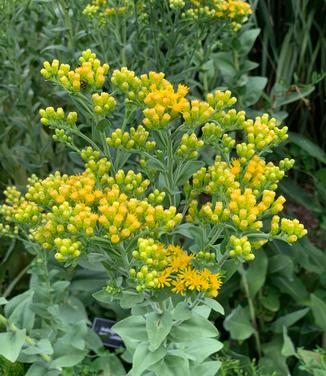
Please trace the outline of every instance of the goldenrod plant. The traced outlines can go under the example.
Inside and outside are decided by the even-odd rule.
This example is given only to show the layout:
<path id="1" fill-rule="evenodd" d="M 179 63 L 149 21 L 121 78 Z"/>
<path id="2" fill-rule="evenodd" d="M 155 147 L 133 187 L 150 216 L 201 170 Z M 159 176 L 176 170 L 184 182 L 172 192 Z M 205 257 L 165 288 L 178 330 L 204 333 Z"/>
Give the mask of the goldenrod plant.
<path id="1" fill-rule="evenodd" d="M 125 360 L 133 364 L 129 375 L 216 375 L 221 363 L 210 356 L 222 348 L 218 338 L 218 329 L 208 320 L 211 310 L 223 314 L 223 307 L 218 303 L 219 291 L 230 270 L 253 260 L 264 244 L 275 239 L 292 244 L 308 232 L 297 219 L 281 217 L 285 198 L 277 193 L 278 184 L 295 162 L 287 157 L 278 162 L 268 158 L 270 152 L 287 138 L 287 128 L 266 114 L 249 120 L 244 112 L 233 109 L 237 99 L 228 91 L 215 91 L 207 95 L 206 100 L 191 98 L 186 84 L 175 86 L 165 79 L 164 73 L 151 72 L 139 76 L 126 68 L 110 71 L 109 65 L 101 63 L 91 50 L 82 53 L 77 67 L 73 68 L 56 60 L 45 63 L 41 72 L 44 78 L 64 90 L 76 106 L 76 113 L 50 107 L 40 110 L 41 123 L 54 131 L 54 140 L 66 144 L 79 160 L 80 169 L 73 173 L 55 172 L 44 179 L 32 175 L 24 193 L 11 186 L 5 190 L 6 202 L 0 208 L 2 217 L 1 232 L 5 236 L 23 238 L 43 255 L 49 255 L 70 268 L 82 263 L 100 260 L 107 272 L 107 284 L 93 296 L 102 301 L 117 301 L 124 308 L 131 308 L 130 316 L 117 323 L 113 328 L 122 338 L 126 346 Z M 15 358 L 20 357 L 25 340 L 15 341 Z M 13 318 L 7 322 L 8 333 L 15 337 Z M 54 363 L 43 363 L 46 368 Z"/>
<path id="2" fill-rule="evenodd" d="M 126 65 L 138 73 L 149 70 L 162 70 L 173 83 L 184 81 L 192 82 L 194 86 L 207 84 L 201 76 L 206 76 L 207 64 L 214 57 L 216 52 L 229 51 L 234 40 L 238 38 L 241 28 L 249 19 L 254 10 L 249 2 L 240 0 L 207 0 L 203 1 L 183 0 L 152 0 L 148 1 L 138 0 L 91 0 L 83 11 L 84 17 L 88 22 L 95 44 L 99 44 L 98 50 L 105 59 L 120 66 Z"/>

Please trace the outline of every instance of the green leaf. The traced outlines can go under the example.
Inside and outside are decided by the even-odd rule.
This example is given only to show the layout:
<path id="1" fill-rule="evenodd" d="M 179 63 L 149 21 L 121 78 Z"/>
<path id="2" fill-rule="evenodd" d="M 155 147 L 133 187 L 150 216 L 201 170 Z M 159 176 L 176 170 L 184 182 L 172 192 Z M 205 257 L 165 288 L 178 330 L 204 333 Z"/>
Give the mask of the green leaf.
<path id="1" fill-rule="evenodd" d="M 248 81 L 246 85 L 246 93 L 244 97 L 244 106 L 250 106 L 256 103 L 259 99 L 260 98 L 267 83 L 267 79 L 266 77 L 254 76 L 250 76 L 252 77 L 248 77 Z"/>
<path id="2" fill-rule="evenodd" d="M 4 310 L 5 314 L 9 321 L 15 324 L 19 327 L 25 328 L 26 330 L 30 330 L 33 328 L 35 317 L 35 315 L 31 308 L 33 300 L 34 292 L 33 290 L 28 290 L 21 294 L 16 296 L 7 303 Z"/>
<path id="3" fill-rule="evenodd" d="M 91 295 L 95 298 L 95 299 L 102 303 L 107 304 L 112 303 L 113 299 L 113 295 L 108 292 L 104 290 L 100 290 Z"/>
<path id="4" fill-rule="evenodd" d="M 136 293 L 128 291 L 124 291 L 123 293 L 122 291 L 122 296 L 120 302 L 120 304 L 123 309 L 127 309 L 131 308 L 137 304 L 143 302 L 144 298 L 143 294 L 139 293 Z"/>
<path id="5" fill-rule="evenodd" d="M 80 363 L 85 357 L 87 353 L 87 350 L 83 351 L 73 350 L 74 351 L 66 355 L 61 356 L 53 360 L 50 365 L 50 369 L 54 369 L 60 367 L 72 367 Z"/>
<path id="6" fill-rule="evenodd" d="M 249 311 L 248 307 L 243 307 L 239 305 L 227 316 L 224 322 L 224 328 L 230 332 L 232 338 L 238 340 L 244 340 L 250 337 L 254 333 L 254 329 L 251 324 L 250 319 Z"/>
<path id="7" fill-rule="evenodd" d="M 5 297 L 0 297 L 0 305 L 4 305 L 8 303 L 7 299 L 3 298 Z"/>
<path id="8" fill-rule="evenodd" d="M 290 375 L 287 365 L 286 359 L 281 353 L 283 346 L 283 337 L 280 335 L 274 337 L 271 341 L 262 345 L 264 356 L 259 360 L 259 365 L 267 374 L 271 374 L 276 373 L 277 376 L 285 376 Z"/>
<path id="9" fill-rule="evenodd" d="M 310 298 L 311 296 L 311 307 L 316 324 L 325 331 L 326 331 L 326 303 L 315 295 L 311 293 Z"/>
<path id="10" fill-rule="evenodd" d="M 272 312 L 277 312 L 279 309 L 280 305 L 280 301 L 279 297 L 280 295 L 278 291 L 272 287 L 268 287 L 263 291 L 263 295 L 259 297 L 259 300 L 262 305 L 267 309 Z"/>
<path id="11" fill-rule="evenodd" d="M 221 368 L 222 363 L 219 361 L 208 361 L 198 365 L 191 369 L 191 376 L 196 376 L 200 375 L 207 376 L 213 376 L 217 375 L 218 370 Z"/>
<path id="12" fill-rule="evenodd" d="M 239 260 L 234 258 L 235 259 L 227 260 L 226 260 L 223 266 L 223 281 L 224 283 L 230 279 L 237 271 L 240 263 Z"/>
<path id="13" fill-rule="evenodd" d="M 269 258 L 268 267 L 268 272 L 271 274 L 276 273 L 280 273 L 285 274 L 288 278 L 292 276 L 294 267 L 292 259 L 289 256 L 281 254 L 276 255 Z"/>
<path id="14" fill-rule="evenodd" d="M 151 368 L 155 373 L 156 376 L 190 376 L 189 369 L 189 361 L 183 357 L 182 357 L 169 354 L 167 356 L 158 363 L 151 367 Z"/>
<path id="15" fill-rule="evenodd" d="M 49 355 L 53 354 L 53 348 L 51 342 L 47 339 L 41 339 L 34 345 L 36 346 L 30 346 L 25 349 L 24 348 L 24 353 L 27 355 L 46 354 Z"/>
<path id="16" fill-rule="evenodd" d="M 298 277 L 294 276 L 293 277 L 289 279 L 282 276 L 279 276 L 271 278 L 272 284 L 280 291 L 289 295 L 298 303 L 304 305 L 308 299 L 309 297 L 308 291 L 302 282 Z"/>
<path id="17" fill-rule="evenodd" d="M 296 354 L 295 348 L 293 343 L 287 332 L 287 329 L 284 325 L 283 330 L 283 342 L 284 340 L 283 346 L 281 352 L 284 357 L 286 357 L 295 356 Z"/>
<path id="18" fill-rule="evenodd" d="M 219 341 L 215 339 L 211 338 L 203 338 L 201 339 L 197 339 L 193 341 L 186 345 L 186 349 L 184 351 L 188 354 L 189 354 L 194 358 L 195 358 L 197 363 L 201 363 L 205 361 L 210 355 L 216 353 L 222 349 L 223 348 L 223 344 Z"/>
<path id="19" fill-rule="evenodd" d="M 289 94 L 289 90 L 286 90 L 285 94 L 278 96 L 273 105 L 273 107 L 277 108 L 299 100 L 309 95 L 315 90 L 315 86 L 311 85 L 300 85 L 302 86 L 296 85 L 297 91 L 295 92 L 290 92 Z"/>
<path id="20" fill-rule="evenodd" d="M 210 316 L 211 310 L 211 308 L 206 305 L 197 305 L 197 306 L 193 308 L 192 312 L 194 312 L 198 314 L 206 319 Z"/>
<path id="21" fill-rule="evenodd" d="M 248 269 L 244 271 L 247 279 L 250 297 L 254 298 L 257 293 L 264 284 L 266 279 L 268 260 L 264 250 L 260 250 L 256 253 L 256 257 L 254 261 L 250 263 Z"/>
<path id="22" fill-rule="evenodd" d="M 192 313 L 185 302 L 181 302 L 177 304 L 172 312 L 172 314 L 173 320 L 178 321 L 184 321 L 190 319 Z"/>
<path id="23" fill-rule="evenodd" d="M 237 76 L 237 72 L 234 66 L 233 61 L 232 53 L 228 52 L 219 52 L 214 55 L 214 60 L 216 65 L 220 71 L 222 76 L 224 76 L 224 81 L 232 80 Z"/>
<path id="24" fill-rule="evenodd" d="M 23 329 L 21 330 L 17 330 L 14 332 L 0 333 L 0 354 L 13 363 L 14 362 L 16 361 L 24 344 L 26 336 L 26 331 L 27 330 Z"/>
<path id="25" fill-rule="evenodd" d="M 178 343 L 183 342 L 188 342 L 193 340 L 193 338 L 205 338 L 216 337 L 218 334 L 216 327 L 208 320 L 197 314 L 192 311 L 192 315 L 190 319 L 184 321 L 178 325 L 173 328 L 170 334 L 171 340 Z"/>
<path id="26" fill-rule="evenodd" d="M 160 361 L 166 354 L 166 348 L 161 347 L 156 350 L 151 352 L 148 347 L 148 343 L 141 343 L 136 349 L 133 358 L 132 368 L 130 372 L 130 376 L 142 376 L 143 372 L 147 370 L 152 366 Z"/>
<path id="27" fill-rule="evenodd" d="M 165 311 L 161 315 L 155 312 L 152 312 L 146 315 L 146 327 L 148 338 L 150 345 L 150 351 L 154 351 L 159 348 L 162 343 L 166 338 L 170 332 L 172 327 L 173 322 L 171 312 Z"/>
<path id="28" fill-rule="evenodd" d="M 148 338 L 146 328 L 146 323 L 144 317 L 140 316 L 132 316 L 124 319 L 115 324 L 112 328 L 124 341 L 129 339 L 141 341 L 148 341 Z"/>
<path id="29" fill-rule="evenodd" d="M 324 150 L 322 149 L 316 144 L 301 134 L 296 133 L 292 132 L 289 132 L 289 140 L 294 143 L 309 154 L 309 155 L 326 164 L 326 154 Z"/>
<path id="30" fill-rule="evenodd" d="M 25 376 L 47 376 L 48 374 L 48 370 L 47 368 L 42 366 L 38 364 L 32 364 L 30 368 L 28 370 Z"/>
<path id="31" fill-rule="evenodd" d="M 278 333 L 282 333 L 283 329 L 283 327 L 290 327 L 302 318 L 308 313 L 310 309 L 308 308 L 304 308 L 288 314 L 287 314 L 279 318 L 271 325 L 271 329 L 275 332 Z"/>
<path id="32" fill-rule="evenodd" d="M 260 31 L 261 30 L 259 28 L 248 30 L 241 34 L 238 40 L 239 42 L 240 47 L 239 52 L 243 55 L 247 55 L 251 50 L 260 32 Z"/>
<path id="33" fill-rule="evenodd" d="M 215 300 L 211 298 L 205 298 L 204 301 L 204 303 L 214 311 L 221 314 L 222 315 L 224 315 L 224 309 L 222 305 Z"/>

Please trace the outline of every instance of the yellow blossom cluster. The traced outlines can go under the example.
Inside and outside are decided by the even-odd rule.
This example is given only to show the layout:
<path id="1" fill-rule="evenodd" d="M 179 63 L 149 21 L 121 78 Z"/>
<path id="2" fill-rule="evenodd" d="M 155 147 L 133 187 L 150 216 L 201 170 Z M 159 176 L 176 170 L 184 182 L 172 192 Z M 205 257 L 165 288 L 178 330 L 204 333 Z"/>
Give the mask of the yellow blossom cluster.
<path id="1" fill-rule="evenodd" d="M 183 10 L 182 17 L 189 18 L 195 20 L 202 20 L 209 18 L 214 20 L 219 19 L 226 20 L 230 22 L 232 28 L 236 30 L 240 28 L 242 23 L 244 23 L 252 12 L 250 5 L 246 1 L 238 0 L 170 0 L 170 6 L 174 9 L 178 8 Z"/>
<path id="2" fill-rule="evenodd" d="M 137 103 L 144 107 L 143 112 L 144 117 L 143 124 L 147 129 L 159 129 L 167 127 L 169 123 L 179 115 L 189 108 L 189 101 L 185 98 L 188 92 L 188 87 L 179 83 L 176 91 L 170 82 L 164 78 L 164 73 L 151 72 L 137 77 L 134 72 L 124 67 L 119 70 L 115 70 L 112 75 L 111 81 L 113 85 L 117 87 L 121 92 L 126 93 L 130 101 Z"/>
<path id="3" fill-rule="evenodd" d="M 292 243 L 302 236 L 306 235 L 307 231 L 299 221 L 282 218 L 276 215 L 282 211 L 285 201 L 283 196 L 277 196 L 275 191 L 278 187 L 278 183 L 284 176 L 286 171 L 293 166 L 294 161 L 287 158 L 279 162 L 278 166 L 271 162 L 266 163 L 264 159 L 255 153 L 253 148 L 253 155 L 244 163 L 239 159 L 234 159 L 230 161 L 223 161 L 221 156 L 217 156 L 214 165 L 200 168 L 184 186 L 184 191 L 189 200 L 189 204 L 186 217 L 187 221 L 196 224 L 202 223 L 215 225 L 219 224 L 234 227 L 234 234 L 244 234 L 240 237 L 234 235 L 229 241 L 230 256 L 251 260 L 255 257 L 251 250 L 261 247 L 267 240 L 275 237 Z M 270 223 L 270 231 L 267 235 L 262 232 L 263 226 L 266 221 Z M 253 240 L 245 234 L 263 234 L 261 239 Z M 200 197 L 204 193 L 207 197 L 206 202 L 201 203 Z M 214 130 L 214 126 L 205 125 L 206 129 L 211 126 Z M 211 137 L 212 132 L 209 136 L 206 132 L 206 137 Z"/>
<path id="4" fill-rule="evenodd" d="M 66 64 L 61 64 L 59 60 L 53 60 L 52 63 L 45 61 L 44 63 L 44 67 L 41 71 L 42 76 L 46 79 L 58 82 L 67 90 L 74 92 L 79 92 L 84 89 L 89 90 L 97 90 L 102 88 L 107 74 L 109 70 L 109 64 L 101 64 L 100 60 L 96 58 L 96 54 L 89 49 L 82 53 L 82 55 L 79 60 L 80 64 L 76 69 L 70 71 L 70 65 Z"/>
<path id="5" fill-rule="evenodd" d="M 230 24 L 231 28 L 235 30 L 239 29 L 243 23 L 247 20 L 252 11 L 251 7 L 246 1 L 240 0 L 169 0 L 169 4 L 170 12 L 181 12 L 182 17 L 191 21 L 204 21 L 208 19 L 226 21 Z M 131 15 L 135 7 L 143 16 L 140 20 L 147 20 L 149 12 L 147 0 L 139 0 L 136 2 L 129 0 L 117 0 L 113 2 L 106 0 L 93 0 L 83 9 L 83 14 L 91 18 L 96 18 L 100 24 L 105 24 L 109 18 L 122 16 L 127 14 Z M 150 2 L 152 7 L 159 7 L 155 0 Z"/>
<path id="6" fill-rule="evenodd" d="M 96 93 L 92 94 L 92 99 L 94 107 L 94 112 L 101 115 L 105 115 L 109 113 L 115 108 L 116 104 L 116 100 L 109 94 L 105 92 L 101 92 L 100 94 Z"/>
<path id="7" fill-rule="evenodd" d="M 266 149 L 268 147 L 273 147 L 279 144 L 284 141 L 288 138 L 287 132 L 288 128 L 285 126 L 281 128 L 278 127 L 277 120 L 273 118 L 269 119 L 269 116 L 266 114 L 261 117 L 258 117 L 254 120 L 250 119 L 244 122 L 243 126 L 248 144 L 254 145 L 255 149 L 258 150 Z"/>
<path id="8" fill-rule="evenodd" d="M 183 215 L 178 214 L 175 207 L 170 207 L 166 209 L 161 205 L 156 205 L 155 201 L 161 203 L 165 195 L 155 190 L 146 198 L 141 199 L 149 185 L 149 180 L 143 180 L 141 174 L 137 174 L 132 171 L 125 173 L 122 169 L 112 175 L 108 174 L 111 164 L 106 158 L 97 159 L 97 155 L 89 148 L 83 151 L 83 157 L 90 157 L 85 166 L 85 171 L 79 175 L 62 175 L 58 172 L 41 180 L 32 175 L 27 188 L 27 193 L 23 196 L 14 188 L 9 188 L 5 193 L 7 197 L 5 204 L 0 207 L 0 213 L 4 219 L 5 223 L 22 226 L 29 232 L 30 239 L 40 244 L 47 250 L 55 249 L 55 258 L 60 261 L 69 261 L 87 249 L 87 245 L 94 237 L 99 236 L 114 245 L 138 232 L 149 231 L 153 232 L 160 231 L 170 232 L 180 221 Z"/>
<path id="9" fill-rule="evenodd" d="M 82 14 L 91 18 L 97 17 L 100 24 L 105 25 L 107 18 L 118 17 L 126 14 L 133 9 L 133 2 L 130 0 L 118 0 L 113 4 L 107 0 L 92 0 L 84 9 Z"/>
<path id="10" fill-rule="evenodd" d="M 147 288 L 152 289 L 168 288 L 171 292 L 182 295 L 193 292 L 202 292 L 215 298 L 221 285 L 221 279 L 220 274 L 214 274 L 204 265 L 212 259 L 212 254 L 207 254 L 202 252 L 198 255 L 190 254 L 180 247 L 171 244 L 167 246 L 150 238 L 140 238 L 138 241 L 138 249 L 133 251 L 132 255 L 135 260 L 135 267 L 129 270 L 129 275 L 137 281 L 137 292 Z"/>

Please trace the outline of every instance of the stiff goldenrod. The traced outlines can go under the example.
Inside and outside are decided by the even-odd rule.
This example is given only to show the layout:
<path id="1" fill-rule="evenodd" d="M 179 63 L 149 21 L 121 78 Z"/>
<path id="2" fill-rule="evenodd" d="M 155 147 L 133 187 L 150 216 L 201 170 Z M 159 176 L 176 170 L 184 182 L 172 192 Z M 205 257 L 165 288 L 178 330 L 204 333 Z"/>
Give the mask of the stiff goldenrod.
<path id="1" fill-rule="evenodd" d="M 57 172 L 42 180 L 32 175 L 24 196 L 12 186 L 5 191 L 7 199 L 0 209 L 3 219 L 1 233 L 14 236 L 20 231 L 47 250 L 53 250 L 56 260 L 71 263 L 98 248 L 106 250 L 116 277 L 125 279 L 115 290 L 113 280 L 109 285 L 111 292 L 133 287 L 137 292 L 165 290 L 187 296 L 201 293 L 215 297 L 221 284 L 220 275 L 225 259 L 229 257 L 241 262 L 253 260 L 257 249 L 273 239 L 283 240 L 291 244 L 308 232 L 298 220 L 279 217 L 286 199 L 277 193 L 278 183 L 295 162 L 286 158 L 277 163 L 266 158 L 272 149 L 287 139 L 287 128 L 266 114 L 249 120 L 244 112 L 233 108 L 236 102 L 230 91 L 216 91 L 207 95 L 206 100 L 188 99 L 188 86 L 181 84 L 175 86 L 165 78 L 163 73 L 151 72 L 139 76 L 125 67 L 110 73 L 108 64 L 102 64 L 93 52 L 87 50 L 82 54 L 77 67 L 73 69 L 57 60 L 45 63 L 41 73 L 46 79 L 63 88 L 81 107 L 82 111 L 65 113 L 64 109 L 49 107 L 40 111 L 42 125 L 55 130 L 55 139 L 66 144 L 83 159 L 86 167 L 79 173 L 70 175 Z M 79 118 L 93 130 L 78 127 Z M 185 236 L 199 242 L 192 245 L 181 237 Z M 192 234 L 202 233 L 200 241 Z"/>

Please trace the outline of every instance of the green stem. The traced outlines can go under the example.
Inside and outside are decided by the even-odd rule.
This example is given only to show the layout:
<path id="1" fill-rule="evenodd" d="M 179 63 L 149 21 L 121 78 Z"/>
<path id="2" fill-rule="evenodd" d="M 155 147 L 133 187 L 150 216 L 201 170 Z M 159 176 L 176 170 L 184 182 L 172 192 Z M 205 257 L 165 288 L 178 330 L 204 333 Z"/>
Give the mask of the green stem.
<path id="1" fill-rule="evenodd" d="M 14 288 L 21 279 L 26 273 L 30 266 L 31 265 L 27 265 L 25 268 L 20 271 L 20 272 L 9 285 L 4 292 L 3 295 L 4 298 L 8 297 L 11 293 Z"/>

